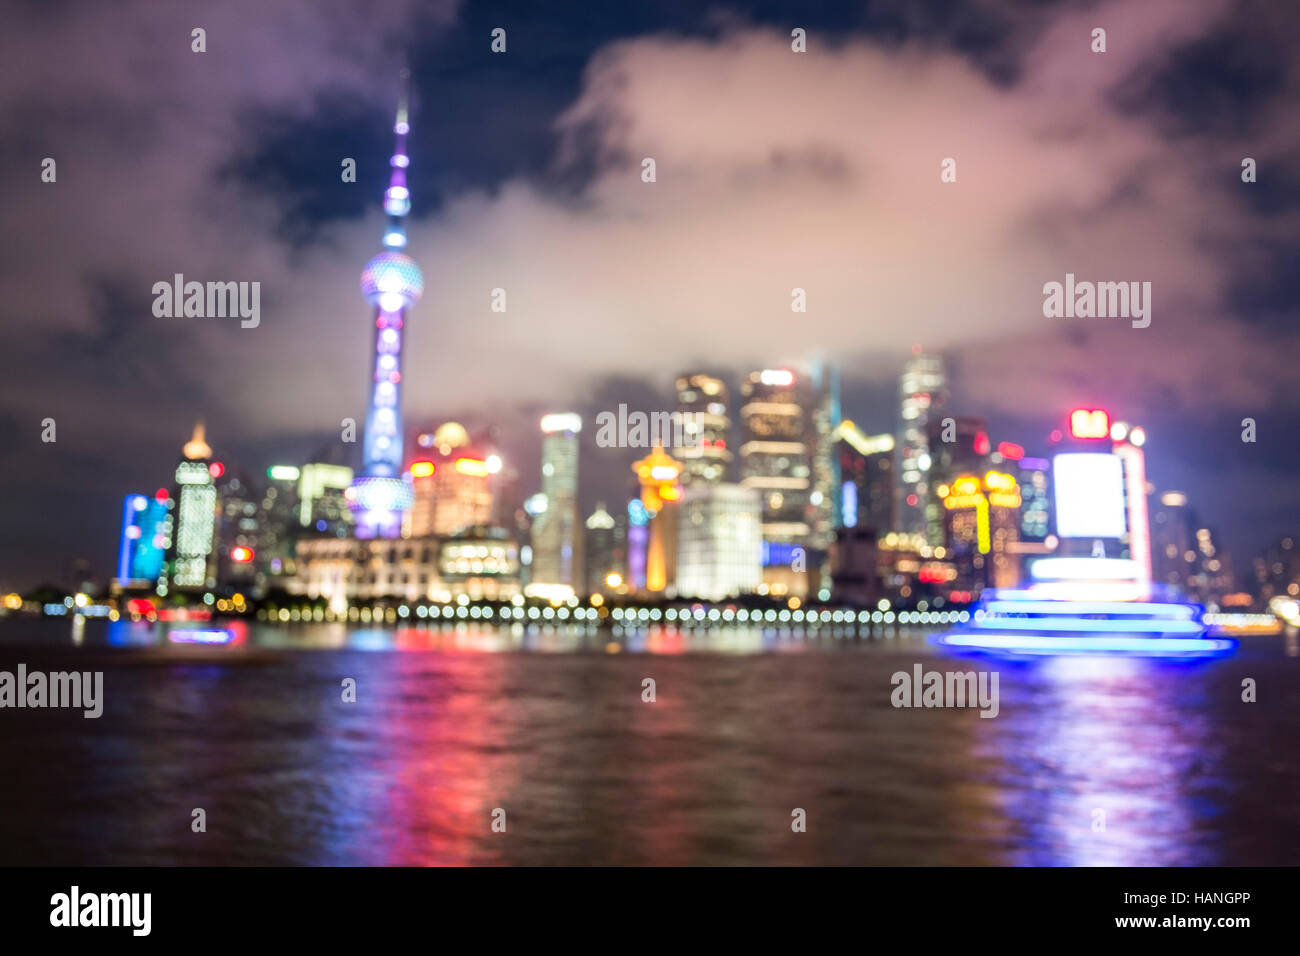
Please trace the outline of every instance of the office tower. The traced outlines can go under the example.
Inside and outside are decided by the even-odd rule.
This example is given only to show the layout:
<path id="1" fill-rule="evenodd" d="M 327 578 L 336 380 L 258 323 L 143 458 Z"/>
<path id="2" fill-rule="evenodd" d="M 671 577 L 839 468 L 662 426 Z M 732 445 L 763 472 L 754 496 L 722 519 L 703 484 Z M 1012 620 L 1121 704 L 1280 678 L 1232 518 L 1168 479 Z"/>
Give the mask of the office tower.
<path id="1" fill-rule="evenodd" d="M 300 527 L 339 537 L 345 536 L 352 526 L 352 517 L 347 505 L 346 491 L 353 481 L 354 473 L 350 467 L 320 462 L 310 462 L 300 469 L 297 489 L 298 509 L 298 523 Z"/>
<path id="2" fill-rule="evenodd" d="M 809 587 L 808 570 L 816 567 L 815 556 L 808 554 L 814 548 L 813 527 L 817 512 L 812 502 L 815 430 L 809 391 L 789 369 L 768 369 L 752 372 L 742 384 L 740 466 L 741 486 L 756 489 L 761 495 L 764 549 L 764 582 L 772 593 L 805 596 Z"/>
<path id="3" fill-rule="evenodd" d="M 298 490 L 302 480 L 302 469 L 289 465 L 274 465 L 267 469 L 267 482 L 260 499 L 257 512 L 256 556 L 255 560 L 259 583 L 271 578 L 294 573 L 295 546 L 300 533 L 301 503 Z M 341 497 L 341 492 L 334 493 Z"/>
<path id="4" fill-rule="evenodd" d="M 696 483 L 717 483 L 725 481 L 733 455 L 730 449 L 730 422 L 727 405 L 728 393 L 725 384 L 716 377 L 701 373 L 684 373 L 676 379 L 677 409 L 683 419 L 684 429 L 695 439 L 690 446 L 672 449 L 672 453 L 683 465 L 681 480 L 684 486 Z"/>
<path id="5" fill-rule="evenodd" d="M 698 483 L 684 489 L 679 505 L 675 591 L 680 596 L 716 601 L 756 592 L 762 581 L 761 498 L 758 490 L 729 483 L 706 484 Z"/>
<path id="6" fill-rule="evenodd" d="M 936 490 L 945 514 L 945 534 L 942 546 L 959 573 L 955 587 L 977 591 L 985 587 L 1014 588 L 1020 581 L 1019 537 L 1021 498 L 1017 478 L 1008 472 L 989 470 L 982 477 L 972 474 L 958 476 L 949 484 L 941 484 Z"/>
<path id="7" fill-rule="evenodd" d="M 840 481 L 837 506 L 841 528 L 870 528 L 881 538 L 896 526 L 895 439 L 891 434 L 868 436 L 851 420 L 843 420 L 833 433 L 833 447 Z"/>
<path id="8" fill-rule="evenodd" d="M 213 480 L 225 472 L 221 463 L 210 461 L 212 453 L 205 440 L 204 425 L 196 424 L 191 440 L 183 446 L 183 460 L 178 464 L 175 474 L 176 492 L 175 531 L 171 561 L 171 585 L 178 589 L 202 589 L 210 586 L 213 576 L 211 562 L 214 546 L 217 511 L 217 495 Z M 167 589 L 160 582 L 160 594 Z"/>
<path id="9" fill-rule="evenodd" d="M 674 587 L 677 556 L 677 502 L 681 496 L 679 481 L 682 464 L 665 453 L 662 446 L 656 444 L 650 454 L 634 463 L 632 467 L 642 490 L 640 500 L 649 518 L 649 530 L 645 561 L 645 589 L 651 592 L 662 592 Z"/>
<path id="10" fill-rule="evenodd" d="M 1190 594 L 1198 563 L 1196 532 L 1196 517 L 1190 506 L 1186 494 L 1176 491 L 1162 493 L 1152 511 L 1152 544 L 1153 578 L 1158 583 L 1171 587 L 1184 594 Z"/>
<path id="11" fill-rule="evenodd" d="M 117 570 L 114 585 L 116 589 L 154 587 L 164 571 L 166 555 L 171 543 L 172 529 L 171 510 L 174 504 L 166 490 L 161 490 L 152 498 L 139 494 L 126 495 L 124 504 Z"/>
<path id="12" fill-rule="evenodd" d="M 627 574 L 625 552 L 620 539 L 618 520 L 606 510 L 604 502 L 599 502 L 585 523 L 586 532 L 585 559 L 587 574 L 585 592 L 589 594 L 616 591 L 622 586 Z"/>
<path id="13" fill-rule="evenodd" d="M 260 496 L 247 477 L 230 468 L 223 471 L 214 481 L 217 504 L 217 545 L 215 551 L 215 572 L 217 584 L 245 589 L 254 583 L 256 568 L 255 559 L 261 559 L 264 542 L 263 538 L 266 527 L 260 513 Z"/>
<path id="14" fill-rule="evenodd" d="M 470 527 L 492 525 L 495 508 L 495 477 L 503 468 L 500 456 L 471 444 L 468 433 L 459 423 L 451 422 L 439 427 L 426 447 L 420 435 L 416 443 L 427 448 L 427 453 L 413 461 L 409 468 L 414 496 L 409 518 L 409 533 L 413 536 L 439 535 L 448 536 L 459 534 Z"/>
<path id="15" fill-rule="evenodd" d="M 977 416 L 957 416 L 947 414 L 942 417 L 931 417 L 927 424 L 927 436 L 930 464 L 927 482 L 927 496 L 922 504 L 926 519 L 926 539 L 931 547 L 943 544 L 945 535 L 945 515 L 942 501 L 934 491 L 940 485 L 951 484 L 959 475 L 984 472 L 990 465 L 991 446 L 985 420 Z"/>
<path id="16" fill-rule="evenodd" d="M 932 482 L 930 474 L 933 452 L 930 446 L 930 422 L 942 419 L 941 412 L 947 402 L 946 374 L 941 357 L 924 354 L 918 345 L 906 363 L 900 380 L 901 430 L 899 440 L 899 530 L 905 534 L 932 537 L 936 530 L 927 518 L 926 505 L 930 499 Z M 940 542 L 930 539 L 932 545 Z"/>
<path id="17" fill-rule="evenodd" d="M 540 423 L 543 434 L 542 461 L 542 494 L 546 501 L 545 510 L 536 516 L 532 531 L 532 557 L 530 587 L 540 586 L 546 591 L 561 593 L 557 588 L 567 588 L 574 592 L 582 585 L 582 530 L 578 509 L 578 483 L 579 433 L 583 424 L 577 413 L 558 413 L 545 415 Z"/>
<path id="18" fill-rule="evenodd" d="M 837 364 L 818 362 L 813 364 L 811 376 L 812 406 L 813 489 L 809 499 L 813 510 L 813 531 L 814 545 L 825 550 L 834 539 L 834 532 L 841 522 L 836 492 L 841 486 L 839 464 L 835 446 L 835 433 L 842 420 L 839 389 L 839 370 Z M 829 576 L 825 582 L 829 587 Z M 829 565 L 825 573 L 829 575 Z"/>
<path id="19" fill-rule="evenodd" d="M 1016 463 L 1022 503 L 1021 512 L 1020 539 L 1026 542 L 1044 542 L 1052 528 L 1051 506 L 1050 463 L 1047 459 L 1032 457 L 1021 457 Z"/>
<path id="20" fill-rule="evenodd" d="M 390 184 L 384 195 L 384 207 L 390 221 L 383 239 L 384 251 L 373 257 L 362 272 L 361 290 L 373 307 L 374 336 L 373 359 L 363 446 L 363 468 L 348 490 L 349 506 L 355 515 L 356 535 L 362 538 L 395 538 L 401 535 L 404 516 L 412 502 L 412 491 L 403 474 L 403 431 L 401 410 L 402 350 L 405 322 L 410 308 L 423 295 L 423 275 L 414 260 L 401 251 L 406 245 L 405 219 L 410 209 L 410 197 L 406 182 L 408 119 L 405 72 L 395 126 L 396 148 L 391 160 Z"/>

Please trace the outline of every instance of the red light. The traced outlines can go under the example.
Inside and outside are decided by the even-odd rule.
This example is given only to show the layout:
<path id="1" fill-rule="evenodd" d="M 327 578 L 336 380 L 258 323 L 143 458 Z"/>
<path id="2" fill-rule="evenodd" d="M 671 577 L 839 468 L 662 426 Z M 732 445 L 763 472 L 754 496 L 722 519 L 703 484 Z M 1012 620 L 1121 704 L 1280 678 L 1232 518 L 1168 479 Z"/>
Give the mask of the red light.
<path id="1" fill-rule="evenodd" d="M 250 548 L 239 546 L 232 549 L 230 553 L 231 559 L 237 563 L 246 563 L 252 561 L 254 554 L 253 550 Z"/>
<path id="2" fill-rule="evenodd" d="M 719 439 L 715 441 L 714 446 L 723 449 L 727 448 L 725 439 Z"/>
<path id="3" fill-rule="evenodd" d="M 976 454 L 982 456 L 988 454 L 990 450 L 990 442 L 986 433 L 982 432 L 978 432 L 975 439 L 974 448 Z"/>
<path id="4" fill-rule="evenodd" d="M 1070 421 L 1072 435 L 1076 438 L 1085 439 L 1099 439 L 1108 437 L 1110 429 L 1109 416 L 1104 410 L 1075 409 L 1071 414 Z"/>
<path id="5" fill-rule="evenodd" d="M 169 498 L 169 492 L 165 489 L 161 488 L 156 491 L 155 500 L 159 502 L 166 502 Z"/>
<path id="6" fill-rule="evenodd" d="M 209 473 L 214 478 L 220 478 L 224 473 L 224 465 L 220 462 L 214 462 L 209 465 Z"/>
<path id="7" fill-rule="evenodd" d="M 1003 442 L 998 445 L 998 453 L 1005 459 L 1018 461 L 1023 459 L 1025 452 L 1023 447 L 1013 443 Z"/>
<path id="8" fill-rule="evenodd" d="M 1056 429 L 1051 432 L 1050 437 L 1051 442 L 1056 443 L 1061 441 L 1063 437 L 1062 432 L 1058 429 Z"/>
<path id="9" fill-rule="evenodd" d="M 909 494 L 906 499 L 909 506 L 916 506 L 919 500 L 916 494 Z"/>

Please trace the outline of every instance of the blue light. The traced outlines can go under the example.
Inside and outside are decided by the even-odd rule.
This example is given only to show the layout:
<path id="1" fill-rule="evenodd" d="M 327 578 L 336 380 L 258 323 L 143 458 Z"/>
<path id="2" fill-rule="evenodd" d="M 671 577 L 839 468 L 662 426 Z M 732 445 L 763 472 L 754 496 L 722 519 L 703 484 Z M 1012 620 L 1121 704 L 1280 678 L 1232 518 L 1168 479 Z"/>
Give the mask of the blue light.
<path id="1" fill-rule="evenodd" d="M 1162 615 L 1179 620 L 1193 620 L 1200 606 L 1188 604 L 1136 602 L 1006 600 L 1005 595 L 1018 593 L 1031 594 L 1032 592 L 1000 592 L 997 599 L 983 603 L 982 607 L 990 613 L 1010 613 L 1063 615 L 1074 617 L 1092 614 L 1149 615 Z"/>
<path id="2" fill-rule="evenodd" d="M 841 509 L 843 526 L 850 528 L 856 527 L 858 522 L 858 496 L 856 483 L 850 481 L 845 481 L 842 486 L 841 493 Z"/>
<path id="3" fill-rule="evenodd" d="M 1236 648 L 1237 642 L 1230 639 L 1171 637 L 1117 636 L 1069 637 L 1038 634 L 958 633 L 935 636 L 934 643 L 960 649 L 998 651 L 1015 654 L 1049 655 L 1102 653 L 1154 657 L 1205 657 L 1226 655 Z"/>

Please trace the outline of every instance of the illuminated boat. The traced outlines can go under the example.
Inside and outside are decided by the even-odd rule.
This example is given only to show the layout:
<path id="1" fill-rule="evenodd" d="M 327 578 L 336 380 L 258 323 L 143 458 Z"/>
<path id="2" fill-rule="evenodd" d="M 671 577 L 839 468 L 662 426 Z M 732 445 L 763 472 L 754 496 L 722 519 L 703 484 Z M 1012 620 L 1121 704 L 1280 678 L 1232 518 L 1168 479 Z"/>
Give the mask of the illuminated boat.
<path id="1" fill-rule="evenodd" d="M 988 591 L 976 605 L 965 627 L 932 637 L 933 642 L 953 650 L 1017 656 L 1054 655 L 1116 655 L 1190 659 L 1223 656 L 1235 650 L 1238 642 L 1230 638 L 1210 636 L 1202 605 L 1173 599 L 1143 600 L 1136 590 L 1128 562 L 1117 559 L 1055 559 L 1037 563 L 1034 576 L 1039 579 L 1029 589 Z"/>

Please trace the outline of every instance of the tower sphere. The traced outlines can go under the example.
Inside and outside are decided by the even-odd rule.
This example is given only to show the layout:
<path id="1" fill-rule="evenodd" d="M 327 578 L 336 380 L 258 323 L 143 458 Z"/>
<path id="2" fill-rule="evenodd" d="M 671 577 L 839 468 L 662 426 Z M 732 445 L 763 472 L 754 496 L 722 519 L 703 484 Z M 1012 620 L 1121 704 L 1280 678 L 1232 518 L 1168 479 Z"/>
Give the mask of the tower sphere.
<path id="1" fill-rule="evenodd" d="M 404 253 L 385 251 L 376 255 L 368 262 L 361 275 L 361 291 L 368 301 L 379 305 L 387 311 L 398 311 L 389 305 L 398 305 L 394 297 L 399 297 L 401 301 L 397 308 L 410 306 L 420 299 L 424 288 L 424 279 L 416 262 Z"/>

